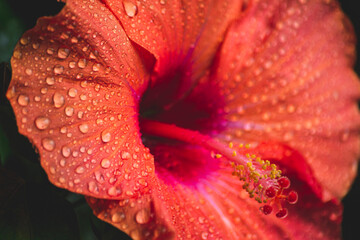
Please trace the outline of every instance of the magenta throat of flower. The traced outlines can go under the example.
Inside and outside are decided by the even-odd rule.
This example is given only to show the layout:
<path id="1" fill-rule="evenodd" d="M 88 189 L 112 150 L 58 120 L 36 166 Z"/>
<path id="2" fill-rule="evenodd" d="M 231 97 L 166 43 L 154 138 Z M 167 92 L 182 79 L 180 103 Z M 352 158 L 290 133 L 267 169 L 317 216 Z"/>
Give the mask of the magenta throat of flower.
<path id="1" fill-rule="evenodd" d="M 240 145 L 236 147 L 232 143 L 226 145 L 217 140 L 212 138 L 197 131 L 179 127 L 173 124 L 164 123 L 151 120 L 140 119 L 140 129 L 143 134 L 179 141 L 192 145 L 199 146 L 210 151 L 212 158 L 222 160 L 225 166 L 232 169 L 232 174 L 243 182 L 243 188 L 248 192 L 249 197 L 261 204 L 260 210 L 263 214 L 268 215 L 274 212 L 276 217 L 283 218 L 287 217 L 288 211 L 285 207 L 286 203 L 295 204 L 298 199 L 298 194 L 294 191 L 287 191 L 285 195 L 284 190 L 289 188 L 291 184 L 289 179 L 281 174 L 281 172 L 276 165 L 267 160 L 264 160 L 252 154 L 242 154 L 234 149 L 249 148 L 249 145 Z"/>

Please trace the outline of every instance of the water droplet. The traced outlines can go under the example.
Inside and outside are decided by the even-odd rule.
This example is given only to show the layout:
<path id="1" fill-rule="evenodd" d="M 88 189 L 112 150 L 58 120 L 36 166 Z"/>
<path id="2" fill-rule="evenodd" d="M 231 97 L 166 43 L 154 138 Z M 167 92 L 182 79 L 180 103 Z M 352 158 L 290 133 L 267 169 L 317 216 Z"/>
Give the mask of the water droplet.
<path id="1" fill-rule="evenodd" d="M 111 163 L 111 161 L 110 160 L 105 158 L 105 160 L 104 158 L 101 162 L 101 167 L 106 169 L 110 167 Z"/>
<path id="2" fill-rule="evenodd" d="M 208 238 L 208 233 L 206 232 L 202 232 L 201 237 L 203 240 L 209 239 Z"/>
<path id="3" fill-rule="evenodd" d="M 70 38 L 69 37 L 69 35 L 67 33 L 63 32 L 62 32 L 60 37 L 65 40 L 66 39 Z"/>
<path id="4" fill-rule="evenodd" d="M 79 111 L 77 115 L 80 120 L 83 116 L 84 114 L 84 112 L 80 111 Z"/>
<path id="5" fill-rule="evenodd" d="M 53 151 L 55 148 L 55 144 L 54 140 L 53 140 L 50 138 L 45 138 L 43 139 L 42 140 L 42 145 L 45 150 L 49 151 Z"/>
<path id="6" fill-rule="evenodd" d="M 74 113 L 74 108 L 73 108 L 69 106 L 67 106 L 64 111 L 65 111 L 65 115 L 69 117 L 71 117 Z"/>
<path id="7" fill-rule="evenodd" d="M 135 16 L 136 15 L 138 11 L 137 6 L 133 3 L 127 0 L 124 0 L 123 2 L 123 6 L 126 14 L 131 18 Z"/>
<path id="8" fill-rule="evenodd" d="M 78 90 L 74 88 L 70 88 L 68 91 L 68 96 L 72 97 L 73 98 L 76 96 L 78 91 L 76 91 Z"/>
<path id="9" fill-rule="evenodd" d="M 136 214 L 135 218 L 137 223 L 142 224 L 148 223 L 150 219 L 150 215 L 147 209 L 143 209 L 139 211 Z"/>
<path id="10" fill-rule="evenodd" d="M 121 212 L 117 212 L 113 214 L 111 218 L 112 222 L 117 223 L 118 223 L 125 219 L 125 214 Z"/>
<path id="11" fill-rule="evenodd" d="M 65 100 L 64 96 L 59 93 L 55 92 L 57 93 L 54 93 L 53 98 L 54 105 L 56 108 L 60 108 L 64 105 L 65 101 Z"/>
<path id="12" fill-rule="evenodd" d="M 32 44 L 32 48 L 35 50 L 37 50 L 39 48 L 40 44 L 37 42 L 35 42 Z"/>
<path id="13" fill-rule="evenodd" d="M 72 61 L 70 62 L 69 63 L 69 67 L 71 68 L 75 68 L 76 64 L 76 62 Z"/>
<path id="14" fill-rule="evenodd" d="M 13 56 L 18 59 L 20 59 L 22 55 L 20 51 L 19 50 L 15 50 L 13 53 Z"/>
<path id="15" fill-rule="evenodd" d="M 28 37 L 23 37 L 20 39 L 20 43 L 23 45 L 27 45 L 29 41 Z"/>
<path id="16" fill-rule="evenodd" d="M 61 59 L 65 59 L 69 56 L 70 50 L 66 48 L 59 48 L 58 51 L 58 57 Z"/>
<path id="17" fill-rule="evenodd" d="M 109 188 L 107 192 L 108 194 L 108 195 L 112 196 L 116 196 L 120 195 L 122 191 L 120 191 L 122 190 L 118 187 L 113 186 Z"/>
<path id="18" fill-rule="evenodd" d="M 56 51 L 52 48 L 49 48 L 46 50 L 47 54 L 51 55 Z"/>
<path id="19" fill-rule="evenodd" d="M 105 181 L 104 177 L 100 171 L 97 171 L 93 174 L 95 175 L 95 179 L 100 183 L 103 183 Z"/>
<path id="20" fill-rule="evenodd" d="M 54 168 L 53 166 L 49 168 L 49 170 L 51 174 L 55 174 L 56 172 L 55 166 Z"/>
<path id="21" fill-rule="evenodd" d="M 71 39 L 71 43 L 78 43 L 78 39 L 76 37 L 72 37 Z"/>
<path id="22" fill-rule="evenodd" d="M 65 146 L 63 146 L 61 151 L 63 156 L 67 158 L 68 157 L 69 157 L 71 153 L 71 149 L 69 147 Z"/>
<path id="23" fill-rule="evenodd" d="M 27 106 L 29 102 L 29 97 L 24 95 L 19 95 L 18 100 L 17 100 L 19 105 L 22 106 Z"/>
<path id="24" fill-rule="evenodd" d="M 54 68 L 54 73 L 60 75 L 58 74 L 62 74 L 64 70 L 64 67 L 61 65 L 56 65 Z"/>
<path id="25" fill-rule="evenodd" d="M 61 167 L 65 167 L 66 164 L 66 160 L 65 159 L 61 159 L 59 162 L 59 163 Z"/>
<path id="26" fill-rule="evenodd" d="M 103 131 L 101 134 L 101 140 L 105 143 L 110 142 L 111 138 L 111 133 L 106 131 Z"/>
<path id="27" fill-rule="evenodd" d="M 26 74 L 30 76 L 30 74 L 31 76 L 33 72 L 32 69 L 27 68 L 25 71 Z"/>
<path id="28" fill-rule="evenodd" d="M 79 128 L 80 132 L 85 133 L 87 133 L 89 129 L 88 125 L 86 124 L 82 124 L 78 126 L 80 127 Z"/>
<path id="29" fill-rule="evenodd" d="M 130 232 L 130 237 L 134 240 L 140 240 L 142 239 L 140 231 L 137 229 L 135 229 Z"/>
<path id="30" fill-rule="evenodd" d="M 44 130 L 45 129 L 49 126 L 50 122 L 50 119 L 45 117 L 39 117 L 35 119 L 35 123 L 36 127 L 40 130 Z"/>
<path id="31" fill-rule="evenodd" d="M 99 63 L 95 63 L 92 68 L 94 70 L 92 71 L 96 71 L 95 72 L 100 70 L 101 65 Z"/>
<path id="32" fill-rule="evenodd" d="M 85 94 L 81 94 L 80 97 L 81 100 L 84 101 L 88 98 L 87 97 Z"/>
<path id="33" fill-rule="evenodd" d="M 40 91 L 42 94 L 46 94 L 48 91 L 48 90 L 45 86 L 43 89 L 42 87 Z"/>
<path id="34" fill-rule="evenodd" d="M 85 59 L 80 59 L 78 62 L 78 67 L 81 68 L 85 68 L 87 64 L 87 60 Z"/>
<path id="35" fill-rule="evenodd" d="M 55 80 L 54 77 L 46 77 L 46 79 L 45 80 L 48 85 L 54 85 L 55 84 Z"/>
<path id="36" fill-rule="evenodd" d="M 97 182 L 91 181 L 88 183 L 88 190 L 93 193 L 97 193 L 98 191 L 98 187 L 96 183 Z"/>
<path id="37" fill-rule="evenodd" d="M 52 25 L 48 25 L 47 28 L 48 31 L 50 32 L 54 32 L 55 30 L 55 29 Z"/>
<path id="38" fill-rule="evenodd" d="M 75 171 L 77 174 L 81 174 L 85 172 L 85 168 L 82 166 L 78 166 L 75 170 Z"/>
<path id="39" fill-rule="evenodd" d="M 131 156 L 129 152 L 125 151 L 122 151 L 121 156 L 121 157 L 123 160 L 127 160 L 130 159 Z"/>

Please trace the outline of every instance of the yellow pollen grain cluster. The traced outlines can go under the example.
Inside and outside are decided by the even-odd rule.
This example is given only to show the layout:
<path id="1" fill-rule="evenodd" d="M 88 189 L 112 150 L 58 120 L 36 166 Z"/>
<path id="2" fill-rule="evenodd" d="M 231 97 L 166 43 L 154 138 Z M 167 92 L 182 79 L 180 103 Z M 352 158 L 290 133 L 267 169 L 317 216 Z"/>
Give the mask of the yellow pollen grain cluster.
<path id="1" fill-rule="evenodd" d="M 267 200 L 263 193 L 265 192 L 264 186 L 260 183 L 263 183 L 270 180 L 270 181 L 281 177 L 281 171 L 276 168 L 278 167 L 274 164 L 272 164 L 267 160 L 263 160 L 259 157 L 254 154 L 246 154 L 247 161 L 246 164 L 239 164 L 231 161 L 231 166 L 234 170 L 232 173 L 232 175 L 239 177 L 239 180 L 244 182 L 243 187 L 248 193 L 251 198 L 255 197 L 255 200 L 260 203 L 268 201 Z M 243 147 L 243 145 L 239 145 L 239 147 Z"/>

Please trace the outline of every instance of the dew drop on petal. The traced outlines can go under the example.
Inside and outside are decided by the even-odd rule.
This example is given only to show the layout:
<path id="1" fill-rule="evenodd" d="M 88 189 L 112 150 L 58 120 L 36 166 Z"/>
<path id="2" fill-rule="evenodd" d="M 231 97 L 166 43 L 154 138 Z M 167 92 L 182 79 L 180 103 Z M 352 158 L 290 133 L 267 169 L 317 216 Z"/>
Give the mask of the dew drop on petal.
<path id="1" fill-rule="evenodd" d="M 126 15 L 131 18 L 135 16 L 136 15 L 138 11 L 137 6 L 133 3 L 127 0 L 124 0 L 123 3 L 123 5 Z"/>
<path id="2" fill-rule="evenodd" d="M 69 106 L 66 106 L 64 112 L 65 110 L 65 115 L 69 117 L 71 117 L 74 113 L 74 108 Z"/>
<path id="3" fill-rule="evenodd" d="M 122 191 L 117 187 L 113 186 L 109 188 L 107 192 L 109 196 L 116 196 L 120 195 Z"/>
<path id="4" fill-rule="evenodd" d="M 92 68 L 94 70 L 92 71 L 96 71 L 95 72 L 100 70 L 100 66 L 102 66 L 98 63 L 95 63 Z"/>
<path id="5" fill-rule="evenodd" d="M 61 167 L 65 167 L 66 164 L 66 160 L 65 159 L 61 159 L 59 162 L 59 163 Z"/>
<path id="6" fill-rule="evenodd" d="M 130 237 L 134 240 L 140 240 L 142 238 L 141 235 L 140 231 L 137 229 L 135 229 L 130 232 Z"/>
<path id="7" fill-rule="evenodd" d="M 30 74 L 31 76 L 33 72 L 32 69 L 27 68 L 25 71 L 26 74 L 30 76 Z"/>
<path id="8" fill-rule="evenodd" d="M 75 68 L 76 64 L 76 62 L 72 61 L 70 62 L 69 63 L 69 67 L 71 68 Z"/>
<path id="9" fill-rule="evenodd" d="M 99 192 L 98 191 L 98 187 L 96 183 L 97 182 L 91 181 L 88 183 L 88 190 L 93 193 Z"/>
<path id="10" fill-rule="evenodd" d="M 96 178 L 97 182 L 102 183 L 105 181 L 104 177 L 101 172 L 97 171 L 93 174 L 95 175 L 95 180 Z"/>
<path id="11" fill-rule="evenodd" d="M 20 51 L 19 50 L 15 50 L 13 53 L 13 57 L 19 59 L 20 59 L 22 55 Z"/>
<path id="12" fill-rule="evenodd" d="M 61 59 L 65 59 L 69 56 L 70 50 L 66 48 L 59 48 L 58 51 L 58 57 Z"/>
<path id="13" fill-rule="evenodd" d="M 106 169 L 110 167 L 111 163 L 111 161 L 110 160 L 105 158 L 105 159 L 102 160 L 101 163 L 100 162 L 102 168 Z"/>
<path id="14" fill-rule="evenodd" d="M 56 108 L 60 108 L 64 105 L 65 101 L 65 100 L 64 96 L 59 93 L 55 92 L 57 93 L 54 93 L 53 97 L 54 105 Z"/>
<path id="15" fill-rule="evenodd" d="M 122 150 L 121 157 L 123 160 L 128 160 L 131 156 L 129 152 L 123 151 Z"/>
<path id="16" fill-rule="evenodd" d="M 49 151 L 53 151 L 55 148 L 55 144 L 54 140 L 53 140 L 50 138 L 45 138 L 43 139 L 42 140 L 42 145 L 45 150 Z"/>
<path id="17" fill-rule="evenodd" d="M 85 68 L 87 64 L 87 60 L 85 59 L 80 59 L 78 62 L 78 67 L 81 68 Z"/>
<path id="18" fill-rule="evenodd" d="M 50 123 L 50 119 L 46 117 L 39 117 L 35 119 L 35 125 L 39 130 L 43 130 L 47 128 L 48 128 L 48 127 Z"/>
<path id="19" fill-rule="evenodd" d="M 205 240 L 208 239 L 208 233 L 206 232 L 202 232 L 201 237 L 201 239 Z"/>
<path id="20" fill-rule="evenodd" d="M 77 174 L 81 174 L 85 172 L 85 168 L 82 166 L 78 166 L 75 170 L 75 171 Z"/>
<path id="21" fill-rule="evenodd" d="M 35 42 L 32 44 L 32 48 L 35 50 L 37 50 L 40 46 L 41 45 L 37 42 Z"/>
<path id="22" fill-rule="evenodd" d="M 26 37 L 22 37 L 20 40 L 20 43 L 23 45 L 27 45 L 29 41 L 30 40 Z"/>
<path id="23" fill-rule="evenodd" d="M 56 65 L 54 68 L 54 73 L 57 74 L 62 74 L 64 70 L 64 67 L 61 65 Z"/>
<path id="24" fill-rule="evenodd" d="M 52 48 L 49 48 L 46 50 L 47 54 L 51 55 L 56 51 Z"/>
<path id="25" fill-rule="evenodd" d="M 55 174 L 56 172 L 56 171 L 55 167 L 50 167 L 49 170 L 51 174 Z"/>
<path id="26" fill-rule="evenodd" d="M 67 158 L 68 157 L 69 157 L 71 153 L 71 149 L 69 147 L 65 146 L 63 146 L 61 150 L 62 155 Z"/>
<path id="27" fill-rule="evenodd" d="M 135 218 L 137 223 L 142 224 L 148 223 L 150 219 L 150 215 L 148 211 L 149 210 L 143 209 L 139 211 L 136 214 Z"/>
<path id="28" fill-rule="evenodd" d="M 86 124 L 82 124 L 78 126 L 80 127 L 79 128 L 80 132 L 85 133 L 87 133 L 89 129 L 88 125 Z"/>
<path id="29" fill-rule="evenodd" d="M 76 88 L 70 88 L 68 91 L 68 96 L 73 98 L 77 95 L 77 91 L 78 92 Z"/>
<path id="30" fill-rule="evenodd" d="M 18 104 L 21 106 L 27 106 L 29 102 L 29 97 L 24 95 L 19 95 L 18 99 L 17 100 Z"/>
<path id="31" fill-rule="evenodd" d="M 110 142 L 111 138 L 111 133 L 107 131 L 103 131 L 101 134 L 101 140 L 105 143 L 106 143 Z"/>
<path id="32" fill-rule="evenodd" d="M 78 39 L 76 37 L 72 37 L 71 39 L 71 43 L 78 43 Z"/>
<path id="33" fill-rule="evenodd" d="M 117 212 L 113 214 L 111 218 L 111 221 L 115 223 L 118 223 L 125 219 L 125 214 L 121 212 Z"/>
<path id="34" fill-rule="evenodd" d="M 46 77 L 46 79 L 45 80 L 48 85 L 54 85 L 55 84 L 55 80 L 54 77 Z"/>

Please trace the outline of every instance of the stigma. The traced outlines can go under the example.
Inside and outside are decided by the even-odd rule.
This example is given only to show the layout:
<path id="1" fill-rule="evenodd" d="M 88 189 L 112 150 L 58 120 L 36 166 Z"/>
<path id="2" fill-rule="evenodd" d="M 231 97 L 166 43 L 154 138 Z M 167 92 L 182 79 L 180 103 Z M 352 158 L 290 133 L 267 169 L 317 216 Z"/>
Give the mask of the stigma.
<path id="1" fill-rule="evenodd" d="M 285 204 L 295 204 L 298 200 L 298 193 L 289 189 L 291 185 L 290 179 L 285 176 L 282 176 L 282 173 L 275 164 L 271 164 L 269 160 L 263 160 L 255 155 L 245 154 L 247 161 L 245 164 L 233 162 L 229 163 L 233 169 L 232 174 L 237 177 L 243 182 L 243 188 L 248 193 L 250 198 L 252 198 L 259 203 L 263 205 L 259 208 L 263 214 L 268 215 L 274 212 L 276 217 L 280 218 L 284 218 L 289 214 Z"/>

